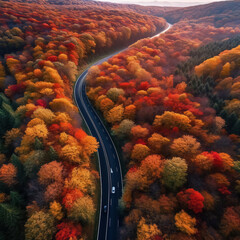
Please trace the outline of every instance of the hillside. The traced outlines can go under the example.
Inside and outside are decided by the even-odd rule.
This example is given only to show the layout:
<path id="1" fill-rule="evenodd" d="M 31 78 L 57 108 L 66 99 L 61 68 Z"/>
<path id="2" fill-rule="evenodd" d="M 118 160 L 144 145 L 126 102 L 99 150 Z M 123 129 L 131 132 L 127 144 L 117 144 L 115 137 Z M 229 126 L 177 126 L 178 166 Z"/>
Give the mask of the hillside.
<path id="1" fill-rule="evenodd" d="M 64 5 L 69 7 L 70 8 L 81 7 L 81 8 L 85 6 L 89 8 L 98 8 L 106 10 L 114 10 L 112 9 L 118 10 L 122 9 L 121 10 L 139 13 L 142 14 L 157 16 L 161 16 L 164 12 L 175 10 L 179 8 L 175 7 L 169 7 L 143 6 L 135 4 L 121 4 L 106 2 L 102 2 L 90 0 L 69 0 L 71 1 L 65 0 L 39 0 L 41 1 L 35 0 L 10 0 L 10 2 L 29 3 L 34 3 L 50 5 L 56 5 L 60 6 Z"/>
<path id="2" fill-rule="evenodd" d="M 235 26 L 239 25 L 240 21 L 240 2 L 238 1 L 228 1 L 224 2 L 217 2 L 204 5 L 202 5 L 191 7 L 177 9 L 168 11 L 162 14 L 170 23 L 175 23 L 181 20 L 186 19 L 199 21 L 203 21 L 213 23 L 216 27 L 229 26 Z"/>

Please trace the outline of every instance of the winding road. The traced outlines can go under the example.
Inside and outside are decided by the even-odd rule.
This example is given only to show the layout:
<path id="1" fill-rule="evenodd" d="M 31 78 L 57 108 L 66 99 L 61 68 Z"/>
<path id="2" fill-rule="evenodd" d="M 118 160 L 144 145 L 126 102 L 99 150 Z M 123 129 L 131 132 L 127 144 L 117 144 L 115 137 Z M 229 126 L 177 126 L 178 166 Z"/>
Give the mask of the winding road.
<path id="1" fill-rule="evenodd" d="M 86 81 L 85 81 L 88 71 L 89 67 L 79 76 L 76 82 L 74 89 L 74 95 L 75 101 L 83 118 L 91 133 L 91 135 L 95 137 L 99 143 L 98 155 L 99 161 L 100 177 L 101 189 L 99 221 L 97 240 L 114 240 L 118 239 L 119 233 L 119 220 L 118 201 L 122 195 L 123 184 L 122 179 L 122 174 L 120 162 L 118 154 L 110 135 L 104 125 L 94 108 L 91 104 L 87 96 L 86 91 Z M 98 61 L 93 65 L 99 65 L 106 61 L 113 56 L 127 49 L 127 48 L 124 49 Z M 152 38 L 164 33 L 169 30 L 173 26 L 169 23 L 167 28 L 158 34 L 152 37 Z M 112 187 L 115 187 L 115 193 L 112 193 Z M 104 206 L 108 207 L 104 210 Z"/>

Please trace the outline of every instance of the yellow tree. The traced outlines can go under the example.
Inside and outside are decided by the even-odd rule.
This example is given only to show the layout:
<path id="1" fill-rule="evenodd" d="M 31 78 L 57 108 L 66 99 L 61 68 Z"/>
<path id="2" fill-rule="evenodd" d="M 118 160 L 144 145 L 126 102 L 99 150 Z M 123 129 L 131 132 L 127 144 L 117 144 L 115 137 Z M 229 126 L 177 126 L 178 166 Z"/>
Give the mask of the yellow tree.
<path id="1" fill-rule="evenodd" d="M 156 224 L 147 224 L 145 218 L 142 217 L 140 221 L 139 222 L 137 229 L 137 240 L 149 240 L 153 239 L 154 236 L 160 235 L 162 234 L 160 230 L 158 228 Z"/>
<path id="2" fill-rule="evenodd" d="M 54 201 L 50 203 L 50 207 L 49 212 L 56 220 L 61 220 L 63 217 L 62 207 L 60 203 L 55 201 Z"/>
<path id="3" fill-rule="evenodd" d="M 117 106 L 111 109 L 106 115 L 106 119 L 108 122 L 113 124 L 121 121 L 123 117 L 124 110 L 123 105 L 118 105 L 120 106 Z"/>
<path id="4" fill-rule="evenodd" d="M 148 139 L 148 144 L 151 149 L 155 152 L 160 153 L 162 147 L 170 142 L 170 140 L 169 139 L 164 137 L 161 134 L 155 133 Z"/>
<path id="5" fill-rule="evenodd" d="M 54 120 L 55 123 L 62 123 L 60 122 L 64 123 L 72 121 L 71 120 L 70 116 L 69 115 L 69 114 L 62 112 L 58 112 L 57 111 L 56 116 Z"/>
<path id="6" fill-rule="evenodd" d="M 224 170 L 231 170 L 234 165 L 234 162 L 230 155 L 226 153 L 219 153 L 220 158 L 221 157 L 223 165 Z"/>
<path id="7" fill-rule="evenodd" d="M 58 57 L 58 60 L 63 63 L 67 63 L 68 59 L 68 56 L 67 55 L 62 53 L 62 55 L 61 53 Z"/>
<path id="8" fill-rule="evenodd" d="M 93 101 L 97 101 L 96 100 L 98 96 L 99 91 L 103 90 L 101 89 L 103 88 L 99 86 L 99 87 L 94 88 L 90 88 L 87 93 L 88 98 Z"/>
<path id="9" fill-rule="evenodd" d="M 62 86 L 64 86 L 64 83 L 62 79 L 61 78 L 61 77 L 56 69 L 46 66 L 44 66 L 43 79 L 47 82 L 58 83 Z"/>
<path id="10" fill-rule="evenodd" d="M 99 144 L 96 139 L 97 138 L 95 138 L 91 136 L 86 136 L 81 143 L 82 143 L 83 150 L 83 154 L 87 154 L 85 155 L 89 156 L 95 152 L 97 152 L 98 146 L 99 148 Z"/>
<path id="11" fill-rule="evenodd" d="M 38 124 L 31 127 L 27 127 L 26 132 L 25 130 L 25 135 L 24 135 L 22 140 L 21 145 L 29 145 L 29 143 L 33 143 L 34 142 L 36 137 L 38 137 L 40 139 L 46 139 L 48 135 L 48 130 L 45 124 Z"/>
<path id="12" fill-rule="evenodd" d="M 220 66 L 222 65 L 222 61 L 220 57 L 219 56 L 215 56 L 215 57 L 208 59 L 199 65 L 195 67 L 195 72 L 197 76 L 207 75 L 214 76 L 219 73 L 217 71 L 219 67 Z"/>
<path id="13" fill-rule="evenodd" d="M 55 116 L 55 115 L 50 109 L 40 108 L 42 107 L 38 108 L 33 112 L 33 113 L 31 117 L 33 118 L 37 118 L 42 119 L 45 123 L 45 124 L 49 125 L 53 123 Z"/>
<path id="14" fill-rule="evenodd" d="M 173 112 L 165 111 L 163 115 L 159 116 L 160 115 L 156 115 L 153 125 L 153 126 L 160 127 L 165 127 L 170 128 L 177 127 L 182 130 L 186 130 L 190 128 L 191 127 L 190 123 L 191 121 L 188 116 L 184 115 L 185 114 L 180 114 Z"/>
<path id="15" fill-rule="evenodd" d="M 73 103 L 69 100 L 65 98 L 58 98 L 54 99 L 51 103 L 50 101 L 50 108 L 55 112 L 65 112 L 70 114 L 74 111 L 77 111 L 77 107 L 73 105 Z"/>
<path id="16" fill-rule="evenodd" d="M 222 78 L 229 77 L 231 69 L 231 65 L 228 61 L 222 68 L 222 70 L 220 74 L 221 79 Z"/>
<path id="17" fill-rule="evenodd" d="M 80 190 L 84 193 L 89 193 L 87 194 L 94 195 L 95 193 L 95 188 L 96 188 L 95 184 L 95 180 L 93 176 L 89 170 L 85 168 L 79 167 L 74 167 L 72 171 L 69 178 L 66 180 L 65 181 L 65 188 L 74 189 L 76 188 Z"/>
<path id="18" fill-rule="evenodd" d="M 76 145 L 70 144 L 65 145 L 61 150 L 60 155 L 60 156 L 63 160 L 74 163 L 81 163 L 80 154 L 80 148 Z"/>
<path id="19" fill-rule="evenodd" d="M 107 96 L 103 94 L 99 96 L 98 96 L 95 101 L 95 104 L 97 108 L 100 108 L 101 101 L 105 99 L 106 97 L 107 99 Z"/>
<path id="20" fill-rule="evenodd" d="M 132 151 L 131 156 L 132 159 L 135 160 L 140 161 L 146 157 L 150 154 L 150 150 L 146 145 L 140 144 L 135 144 Z"/>
<path id="21" fill-rule="evenodd" d="M 16 69 L 21 69 L 20 66 L 20 61 L 16 59 L 12 58 L 8 58 L 6 61 L 8 67 L 11 73 L 15 73 Z"/>
<path id="22" fill-rule="evenodd" d="M 197 229 L 195 228 L 196 224 L 196 219 L 191 217 L 191 216 L 187 214 L 184 210 L 181 210 L 180 212 L 175 215 L 175 224 L 178 229 L 183 232 L 188 234 L 189 235 L 193 235 L 197 233 Z"/>
<path id="23" fill-rule="evenodd" d="M 171 146 L 171 150 L 174 155 L 177 156 L 185 158 L 189 157 L 193 157 L 197 154 L 200 147 L 200 143 L 193 137 L 188 135 L 184 135 L 183 137 L 175 139 L 174 140 Z"/>

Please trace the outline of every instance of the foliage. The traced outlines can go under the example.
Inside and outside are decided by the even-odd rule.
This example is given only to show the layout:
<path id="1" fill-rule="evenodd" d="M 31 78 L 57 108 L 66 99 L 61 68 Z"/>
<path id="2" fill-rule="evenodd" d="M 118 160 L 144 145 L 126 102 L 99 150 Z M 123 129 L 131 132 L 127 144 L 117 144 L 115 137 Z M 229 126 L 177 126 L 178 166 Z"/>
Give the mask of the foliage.
<path id="1" fill-rule="evenodd" d="M 140 235 L 140 222 L 144 219 L 146 234 L 149 226 L 155 225 L 163 233 L 148 237 L 154 239 L 216 239 L 225 238 L 220 229 L 221 218 L 226 208 L 239 205 L 239 184 L 238 180 L 239 140 L 240 126 L 238 119 L 238 100 L 239 96 L 238 61 L 239 29 L 231 16 L 229 23 L 226 18 L 220 19 L 223 13 L 219 12 L 215 16 L 194 20 L 183 20 L 177 23 L 166 33 L 154 38 L 143 39 L 130 46 L 126 51 L 119 53 L 100 65 L 93 67 L 87 77 L 87 90 L 89 98 L 96 109 L 102 112 L 102 116 L 106 121 L 106 125 L 111 131 L 126 170 L 123 193 L 121 201 L 121 210 L 124 219 L 123 224 L 120 228 L 120 239 L 137 239 Z M 220 28 L 214 27 L 215 22 L 226 26 Z M 181 10 L 172 9 L 172 13 L 177 12 L 179 18 Z M 195 7 L 188 10 L 194 12 Z M 145 239 L 149 238 L 141 232 Z M 234 132 L 229 130 L 234 127 Z M 199 15 L 205 14 L 199 11 Z M 206 6 L 201 7 L 206 10 Z"/>
<path id="2" fill-rule="evenodd" d="M 174 25 L 170 31 L 154 38 L 146 38 L 135 43 L 126 50 L 114 56 L 100 65 L 90 68 L 87 78 L 87 93 L 94 106 L 101 111 L 114 138 L 126 171 L 121 207 L 123 216 L 120 239 L 206 239 L 237 238 L 239 234 L 239 141 L 240 128 L 239 111 L 239 41 L 238 15 L 224 14 L 237 11 L 236 2 L 216 3 L 218 11 L 213 11 L 212 5 L 180 10 L 171 9 L 171 19 L 179 19 L 182 11 L 189 19 L 204 15 L 204 19 L 184 20 Z M 26 239 L 77 239 L 90 238 L 89 234 L 96 212 L 96 182 L 98 175 L 94 167 L 96 160 L 92 157 L 99 147 L 96 139 L 88 135 L 80 128 L 81 120 L 72 98 L 72 87 L 79 70 L 95 56 L 153 34 L 165 26 L 165 21 L 157 17 L 142 15 L 135 12 L 162 14 L 157 8 L 118 5 L 88 1 L 75 2 L 55 1 L 40 3 L 35 1 L 25 2 L 1 2 L 0 52 L 1 56 L 0 71 L 0 104 L 1 135 L 0 148 L 0 202 L 2 209 L 0 235 L 12 239 L 25 238 L 21 235 L 26 221 Z M 224 13 L 218 9 L 225 5 Z"/>
<path id="3" fill-rule="evenodd" d="M 25 239 L 29 240 L 33 239 L 37 240 L 44 239 L 48 240 L 52 239 L 53 235 L 54 234 L 56 230 L 54 224 L 54 218 L 49 214 L 42 211 L 38 211 L 40 212 L 35 212 L 27 221 L 25 225 L 26 230 L 25 231 Z"/>
<path id="4" fill-rule="evenodd" d="M 178 229 L 183 232 L 187 233 L 189 235 L 194 235 L 197 231 L 197 229 L 195 227 L 196 223 L 196 219 L 191 217 L 191 216 L 187 214 L 184 210 L 181 210 L 180 212 L 175 215 L 175 224 Z"/>
<path id="5" fill-rule="evenodd" d="M 177 194 L 177 198 L 180 200 L 178 201 L 184 205 L 187 204 L 188 209 L 194 210 L 192 211 L 197 214 L 198 213 L 202 212 L 202 210 L 204 206 L 204 198 L 201 193 L 198 192 L 193 189 L 187 189 L 184 191 L 180 192 Z"/>
<path id="6" fill-rule="evenodd" d="M 131 156 L 132 159 L 135 160 L 140 161 L 146 157 L 150 154 L 150 150 L 146 145 L 142 144 L 137 144 L 135 145 L 134 145 Z"/>
<path id="7" fill-rule="evenodd" d="M 88 223 L 93 221 L 94 220 L 93 218 L 95 210 L 93 202 L 91 198 L 86 196 L 80 198 L 75 201 L 71 209 L 70 209 L 68 214 L 69 218 L 76 222 L 80 222 L 83 224 L 88 224 Z"/>
<path id="8" fill-rule="evenodd" d="M 200 144 L 194 137 L 186 135 L 183 136 L 183 137 L 175 139 L 174 140 L 171 146 L 171 150 L 174 156 L 175 155 L 180 157 L 184 157 L 186 158 L 189 156 L 194 157 L 192 156 L 196 155 L 200 146 Z"/>
<path id="9" fill-rule="evenodd" d="M 154 225 L 150 225 L 146 224 L 146 222 L 144 218 L 142 218 L 139 223 L 137 233 L 137 240 L 149 240 L 156 236 L 161 234 L 160 230 L 159 230 L 155 224 Z"/>
<path id="10" fill-rule="evenodd" d="M 175 157 L 171 159 L 165 161 L 163 171 L 163 184 L 167 186 L 169 188 L 174 191 L 178 188 L 182 186 L 186 181 L 187 171 L 188 167 L 185 160 L 178 157 Z"/>
<path id="11" fill-rule="evenodd" d="M 49 163 L 44 165 L 40 168 L 39 173 L 38 171 L 39 181 L 40 183 L 46 185 L 50 184 L 50 183 L 55 181 L 57 182 L 61 182 L 63 177 L 62 175 L 63 167 L 61 163 L 54 161 L 53 161 Z"/>
<path id="12" fill-rule="evenodd" d="M 7 164 L 3 164 L 1 168 L 0 169 L 0 181 L 10 186 L 16 183 L 16 178 L 17 170 L 15 166 L 11 163 Z"/>
<path id="13" fill-rule="evenodd" d="M 56 240 L 67 240 L 71 238 L 73 238 L 73 239 L 81 236 L 82 230 L 82 229 L 81 225 L 77 224 L 73 224 L 72 222 L 65 223 L 67 222 L 63 222 L 63 223 L 57 225 L 58 232 L 57 232 L 56 236 Z"/>
<path id="14" fill-rule="evenodd" d="M 25 217 L 26 239 L 56 239 L 81 238 L 89 234 L 84 231 L 89 228 L 94 228 L 93 221 L 96 210 L 97 195 L 95 195 L 97 172 L 95 168 L 97 160 L 91 156 L 97 151 L 99 144 L 95 138 L 86 134 L 80 127 L 81 123 L 77 108 L 73 102 L 72 96 L 73 84 L 79 71 L 88 61 L 92 61 L 95 54 L 102 54 L 106 51 L 128 44 L 142 37 L 153 35 L 157 31 L 164 28 L 166 23 L 164 19 L 156 17 L 138 14 L 135 10 L 130 12 L 121 11 L 126 8 L 119 5 L 114 11 L 110 10 L 112 4 L 106 4 L 107 10 L 99 4 L 90 2 L 65 6 L 60 9 L 51 3 L 33 2 L 18 2 L 11 1 L 1 3 L 0 52 L 1 56 L 0 67 L 0 120 L 1 124 L 0 131 L 0 184 L 1 204 L 8 207 L 9 212 L 14 208 L 19 228 L 13 219 L 14 231 L 9 230 L 7 225 L 0 228 L 0 233 L 5 232 L 11 239 L 22 238 Z M 100 103 L 102 111 L 116 110 L 115 115 L 109 116 L 111 122 L 121 123 L 118 129 L 118 136 L 129 135 L 134 123 L 125 121 L 121 122 L 124 113 L 131 118 L 134 114 L 134 109 L 114 108 L 114 103 L 120 99 L 125 92 L 121 89 L 113 88 L 106 94 L 109 98 Z M 74 217 L 74 209 L 78 209 L 76 202 L 80 198 L 87 199 L 91 204 L 91 218 L 82 230 L 82 225 L 71 223 L 69 216 L 63 213 L 70 212 Z M 18 213 L 27 208 L 28 215 Z M 55 237 L 55 228 L 57 224 L 59 231 Z M 103 81 L 111 79 L 102 77 L 98 80 Z M 48 226 L 44 221 L 45 217 L 49 222 Z M 128 131 L 124 130 L 129 122 Z M 138 9 L 144 14 L 145 10 Z"/>

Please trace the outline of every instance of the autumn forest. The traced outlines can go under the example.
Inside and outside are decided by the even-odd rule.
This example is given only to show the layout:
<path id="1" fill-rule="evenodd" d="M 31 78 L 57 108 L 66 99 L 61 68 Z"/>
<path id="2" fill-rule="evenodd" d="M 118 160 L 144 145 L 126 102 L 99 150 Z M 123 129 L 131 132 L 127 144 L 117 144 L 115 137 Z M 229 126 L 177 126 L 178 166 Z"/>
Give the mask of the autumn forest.
<path id="1" fill-rule="evenodd" d="M 240 1 L 226 1 L 185 8 L 152 7 L 128 4 L 120 4 L 82 0 L 30 0 L 0 0 L 0 240 L 91 240 L 95 239 L 148 240 L 240 240 L 240 25 Z M 82 96 L 83 92 L 75 92 L 78 81 L 86 81 L 85 95 L 88 101 L 79 103 L 75 95 Z M 114 184 L 115 173 L 121 175 L 123 188 Z M 111 149 L 103 139 L 110 136 L 115 148 Z M 106 136 L 101 136 L 99 129 L 103 127 L 110 133 Z M 118 162 L 120 169 L 111 166 L 113 162 Z M 93 111 L 98 116 L 101 126 L 93 116 Z M 106 202 L 104 196 L 106 190 L 110 200 Z M 84 116 L 83 109 L 88 112 L 89 120 Z M 104 184 L 104 177 L 108 178 L 108 186 Z M 115 196 L 117 207 L 111 203 Z M 115 226 L 114 239 L 110 233 Z M 109 155 L 116 152 L 118 159 Z M 103 162 L 108 167 L 103 172 Z M 105 151 L 104 158 L 101 154 L 101 148 Z M 113 217 L 119 225 L 114 226 Z"/>

